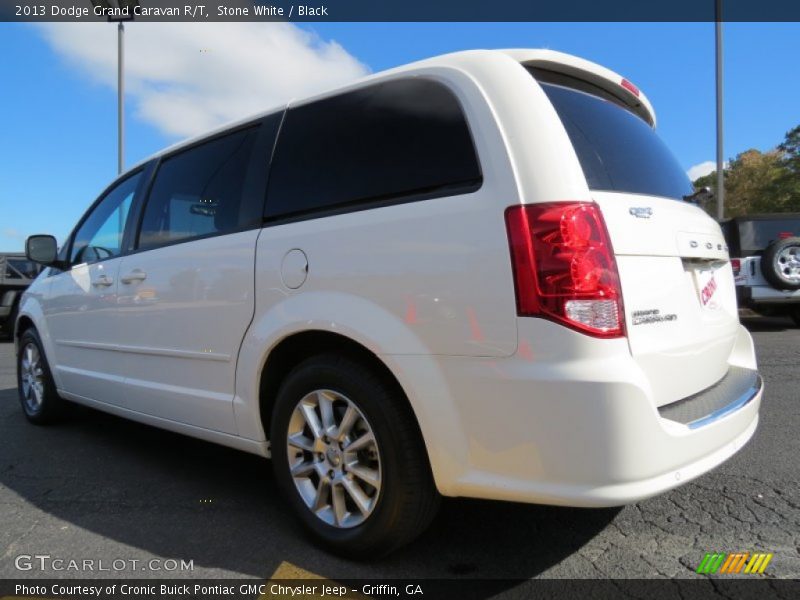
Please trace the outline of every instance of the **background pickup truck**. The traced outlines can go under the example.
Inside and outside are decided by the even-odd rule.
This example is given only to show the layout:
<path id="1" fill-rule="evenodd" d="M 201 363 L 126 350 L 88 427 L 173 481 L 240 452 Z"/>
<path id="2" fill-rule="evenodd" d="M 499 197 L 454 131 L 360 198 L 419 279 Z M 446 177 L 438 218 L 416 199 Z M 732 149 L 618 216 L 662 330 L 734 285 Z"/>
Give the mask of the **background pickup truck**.
<path id="1" fill-rule="evenodd" d="M 800 327 L 800 213 L 785 213 L 781 214 L 762 214 L 736 217 L 721 224 L 729 249 L 735 280 L 739 308 L 749 309 L 763 315 L 784 315 L 792 317 L 796 325 Z"/>
<path id="2" fill-rule="evenodd" d="M 24 254 L 18 253 L 0 253 L 0 337 L 9 338 L 13 336 L 14 326 L 20 297 L 24 291 L 40 272 L 40 267 L 26 258 Z"/>

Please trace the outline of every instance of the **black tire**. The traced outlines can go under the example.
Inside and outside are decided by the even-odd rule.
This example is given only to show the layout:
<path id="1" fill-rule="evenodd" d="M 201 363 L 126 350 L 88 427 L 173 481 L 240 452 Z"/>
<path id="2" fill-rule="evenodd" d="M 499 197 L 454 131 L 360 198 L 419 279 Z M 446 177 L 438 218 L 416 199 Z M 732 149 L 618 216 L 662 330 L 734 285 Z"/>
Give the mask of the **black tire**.
<path id="1" fill-rule="evenodd" d="M 35 328 L 29 328 L 20 336 L 19 352 L 17 358 L 17 375 L 19 399 L 26 418 L 32 423 L 39 425 L 49 424 L 60 420 L 66 412 L 66 402 L 58 395 L 40 338 Z M 31 357 L 38 355 L 39 370 L 26 369 L 25 362 L 31 363 Z M 30 377 L 34 372 L 39 373 L 40 380 L 37 384 L 41 388 L 37 391 L 30 381 Z"/>
<path id="2" fill-rule="evenodd" d="M 374 558 L 384 555 L 415 538 L 428 526 L 436 514 L 440 498 L 434 483 L 428 459 L 415 418 L 404 397 L 369 369 L 349 358 L 333 355 L 320 355 L 305 361 L 292 370 L 281 385 L 273 411 L 270 433 L 272 460 L 278 486 L 302 523 L 318 542 L 335 553 L 353 558 Z M 313 512 L 301 495 L 290 472 L 290 452 L 287 446 L 290 425 L 295 409 L 304 398 L 318 390 L 330 391 L 332 397 L 352 403 L 364 418 L 357 422 L 373 434 L 377 444 L 370 449 L 379 457 L 380 488 L 378 492 L 359 481 L 363 488 L 372 493 L 373 507 L 369 515 L 350 509 L 346 514 L 363 521 L 356 525 L 345 527 L 340 526 L 334 508 L 333 488 L 328 488 L 329 516 L 338 522 L 331 525 Z M 292 459 L 310 463 L 328 464 L 328 453 L 292 450 Z M 354 496 L 341 486 L 340 494 L 352 504 Z M 346 455 L 341 453 L 342 471 L 348 466 Z M 340 473 L 337 477 L 353 479 L 353 473 Z M 318 476 L 312 473 L 307 483 L 313 486 L 313 478 Z M 337 405 L 340 416 L 344 409 Z"/>
<path id="3" fill-rule="evenodd" d="M 792 237 L 774 242 L 767 247 L 761 259 L 761 269 L 764 276 L 775 288 L 785 290 L 795 290 L 800 289 L 800 278 L 797 273 L 798 265 L 796 261 L 800 261 L 800 237 Z"/>

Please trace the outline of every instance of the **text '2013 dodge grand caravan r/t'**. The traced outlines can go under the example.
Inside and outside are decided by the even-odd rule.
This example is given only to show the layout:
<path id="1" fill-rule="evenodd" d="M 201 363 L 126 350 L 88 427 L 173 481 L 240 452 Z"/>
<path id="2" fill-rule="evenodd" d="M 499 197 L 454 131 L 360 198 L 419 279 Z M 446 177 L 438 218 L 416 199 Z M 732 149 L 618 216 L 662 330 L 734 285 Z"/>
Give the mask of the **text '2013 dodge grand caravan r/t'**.
<path id="1" fill-rule="evenodd" d="M 95 202 L 59 251 L 50 235 L 29 238 L 28 255 L 48 267 L 24 295 L 17 323 L 19 385 L 23 410 L 32 422 L 46 422 L 63 410 L 65 400 L 272 458 L 277 484 L 307 528 L 329 547 L 348 555 L 373 556 L 410 540 L 431 521 L 441 495 L 592 507 L 626 504 L 661 493 L 704 473 L 734 454 L 755 433 L 762 390 L 751 338 L 738 322 L 732 270 L 719 225 L 682 197 L 692 192 L 687 177 L 654 132 L 655 116 L 647 99 L 631 82 L 593 63 L 548 50 L 460 52 L 381 73 L 346 87 L 302 100 L 166 150 L 122 175 Z"/>

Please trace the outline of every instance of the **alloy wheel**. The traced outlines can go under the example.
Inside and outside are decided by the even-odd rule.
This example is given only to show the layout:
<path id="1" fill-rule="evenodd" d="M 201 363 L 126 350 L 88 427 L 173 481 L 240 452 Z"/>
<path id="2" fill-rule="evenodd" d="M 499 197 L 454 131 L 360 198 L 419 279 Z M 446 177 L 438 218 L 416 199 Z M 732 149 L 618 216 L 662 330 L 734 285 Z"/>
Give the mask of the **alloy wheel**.
<path id="1" fill-rule="evenodd" d="M 323 389 L 306 394 L 294 408 L 287 431 L 287 454 L 290 472 L 297 490 L 307 507 L 322 521 L 336 528 L 351 528 L 362 524 L 374 510 L 380 497 L 382 478 L 380 451 L 373 429 L 360 409 L 347 396 L 331 390 Z"/>
<path id="2" fill-rule="evenodd" d="M 20 373 L 24 401 L 27 409 L 31 413 L 35 413 L 40 410 L 44 396 L 44 372 L 40 352 L 36 344 L 29 342 L 23 348 L 21 352 Z"/>

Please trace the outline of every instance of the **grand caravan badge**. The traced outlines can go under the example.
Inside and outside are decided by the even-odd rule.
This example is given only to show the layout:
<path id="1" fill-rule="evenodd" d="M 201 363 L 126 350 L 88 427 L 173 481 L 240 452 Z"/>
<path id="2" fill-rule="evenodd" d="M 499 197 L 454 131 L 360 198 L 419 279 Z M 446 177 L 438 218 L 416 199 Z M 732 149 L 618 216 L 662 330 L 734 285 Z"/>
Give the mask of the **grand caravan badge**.
<path id="1" fill-rule="evenodd" d="M 669 314 L 662 314 L 660 310 L 656 309 L 650 309 L 646 310 L 640 310 L 632 312 L 632 325 L 652 324 L 654 323 L 669 322 L 677 320 L 677 315 L 673 313 Z"/>

